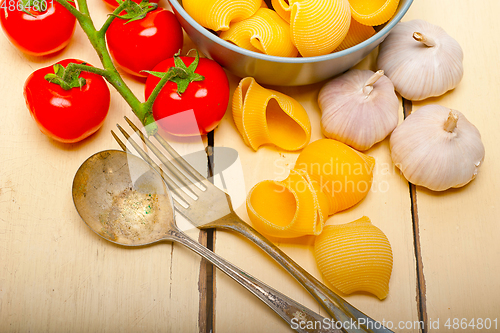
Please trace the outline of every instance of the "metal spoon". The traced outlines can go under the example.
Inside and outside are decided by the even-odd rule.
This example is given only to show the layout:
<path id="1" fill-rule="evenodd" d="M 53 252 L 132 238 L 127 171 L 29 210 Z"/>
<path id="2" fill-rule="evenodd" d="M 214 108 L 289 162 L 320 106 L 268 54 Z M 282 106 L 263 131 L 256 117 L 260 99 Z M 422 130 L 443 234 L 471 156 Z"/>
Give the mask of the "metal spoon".
<path id="1" fill-rule="evenodd" d="M 179 229 L 175 222 L 173 203 L 167 186 L 159 174 L 140 158 L 122 151 L 108 150 L 94 154 L 81 165 L 75 176 L 72 190 L 73 198 L 77 211 L 88 226 L 100 236 L 116 244 L 127 246 L 141 246 L 163 241 L 174 241 L 182 244 L 208 260 L 260 299 L 292 326 L 298 332 L 340 332 L 342 330 L 300 329 L 308 325 L 298 325 L 302 322 L 325 322 L 331 320 L 321 316 L 249 275 L 192 239 Z"/>

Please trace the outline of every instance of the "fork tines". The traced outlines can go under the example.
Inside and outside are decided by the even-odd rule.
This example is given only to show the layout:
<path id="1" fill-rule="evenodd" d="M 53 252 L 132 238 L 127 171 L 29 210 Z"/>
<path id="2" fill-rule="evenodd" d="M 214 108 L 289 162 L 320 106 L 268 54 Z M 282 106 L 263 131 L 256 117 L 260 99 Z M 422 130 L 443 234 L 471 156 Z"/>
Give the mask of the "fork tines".
<path id="1" fill-rule="evenodd" d="M 172 157 L 170 160 L 154 145 L 150 139 L 146 137 L 128 117 L 124 117 L 126 121 L 135 133 L 135 138 L 128 134 L 118 123 L 117 127 L 123 135 L 127 141 L 148 164 L 161 175 L 169 187 L 173 195 L 174 200 L 185 208 L 189 208 L 189 203 L 193 200 L 197 200 L 200 195 L 195 192 L 206 191 L 207 187 L 204 183 L 208 180 L 204 177 L 179 155 L 165 139 L 158 134 L 153 135 L 156 140 L 168 153 Z M 138 137 L 158 159 L 167 170 L 167 172 L 157 164 L 141 146 L 135 141 Z M 111 130 L 112 135 L 124 151 L 131 152 L 128 146 Z M 193 185 L 198 187 L 194 189 Z"/>

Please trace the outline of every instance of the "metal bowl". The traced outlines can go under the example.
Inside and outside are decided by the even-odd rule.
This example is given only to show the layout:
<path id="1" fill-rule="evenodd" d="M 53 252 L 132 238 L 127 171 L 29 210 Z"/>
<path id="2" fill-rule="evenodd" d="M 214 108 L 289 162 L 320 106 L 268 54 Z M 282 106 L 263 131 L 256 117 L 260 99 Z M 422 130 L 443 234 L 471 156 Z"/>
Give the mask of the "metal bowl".
<path id="1" fill-rule="evenodd" d="M 392 29 L 402 18 L 409 8 L 413 0 L 400 0 L 398 8 L 391 20 L 381 27 L 377 28 L 378 32 L 367 40 L 351 48 L 338 52 L 316 57 L 302 57 L 290 58 L 265 55 L 244 49 L 221 39 L 212 32 L 203 27 L 187 14 L 182 5 L 182 0 L 169 0 L 172 8 L 182 26 L 199 50 L 239 77 L 251 76 L 261 84 L 295 86 L 315 83 L 330 78 L 347 70 L 358 63 L 383 41 Z"/>

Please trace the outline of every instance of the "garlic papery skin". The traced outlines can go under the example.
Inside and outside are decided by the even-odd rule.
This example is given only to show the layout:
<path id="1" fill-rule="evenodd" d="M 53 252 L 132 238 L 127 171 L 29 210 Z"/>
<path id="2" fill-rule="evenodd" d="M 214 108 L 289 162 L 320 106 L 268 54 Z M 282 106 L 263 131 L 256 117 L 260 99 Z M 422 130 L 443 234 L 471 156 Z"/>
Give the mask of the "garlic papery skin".
<path id="1" fill-rule="evenodd" d="M 383 43 L 381 44 L 377 64 L 379 68 L 384 70 L 386 75 L 391 79 L 398 93 L 406 99 L 416 101 L 441 95 L 457 86 L 463 77 L 463 51 L 457 41 L 450 36 L 440 27 L 422 20 L 414 20 L 398 23 Z"/>
<path id="2" fill-rule="evenodd" d="M 387 137 L 397 125 L 398 119 L 399 101 L 391 81 L 385 76 L 383 71 L 373 72 L 369 70 L 352 70 L 326 83 L 319 93 L 318 101 L 322 114 L 321 124 L 323 133 L 326 137 L 340 141 L 358 150 L 363 151 L 369 149 L 376 143 Z"/>
<path id="3" fill-rule="evenodd" d="M 464 186 L 476 177 L 480 165 L 484 159 L 485 151 L 478 129 L 466 119 L 461 112 L 438 105 L 427 105 L 414 112 L 395 129 L 391 136 L 390 141 L 391 156 L 394 163 L 402 172 L 405 178 L 413 184 L 423 186 L 435 191 L 442 191 L 454 187 L 454 188 Z"/>

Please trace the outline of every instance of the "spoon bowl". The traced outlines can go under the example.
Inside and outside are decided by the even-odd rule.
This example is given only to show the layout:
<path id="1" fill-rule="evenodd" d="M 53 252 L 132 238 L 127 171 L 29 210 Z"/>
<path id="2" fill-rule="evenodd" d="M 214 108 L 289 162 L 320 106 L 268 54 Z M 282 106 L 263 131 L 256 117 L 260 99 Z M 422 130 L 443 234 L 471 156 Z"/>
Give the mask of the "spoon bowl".
<path id="1" fill-rule="evenodd" d="M 142 160 L 135 156 L 121 151 L 105 151 L 95 154 L 84 162 L 76 174 L 73 184 L 73 197 L 76 208 L 81 217 L 90 228 L 100 236 L 114 243 L 127 246 L 138 246 L 150 244 L 161 240 L 168 236 L 168 231 L 174 221 L 173 203 L 167 187 L 158 173 L 153 170 Z"/>

